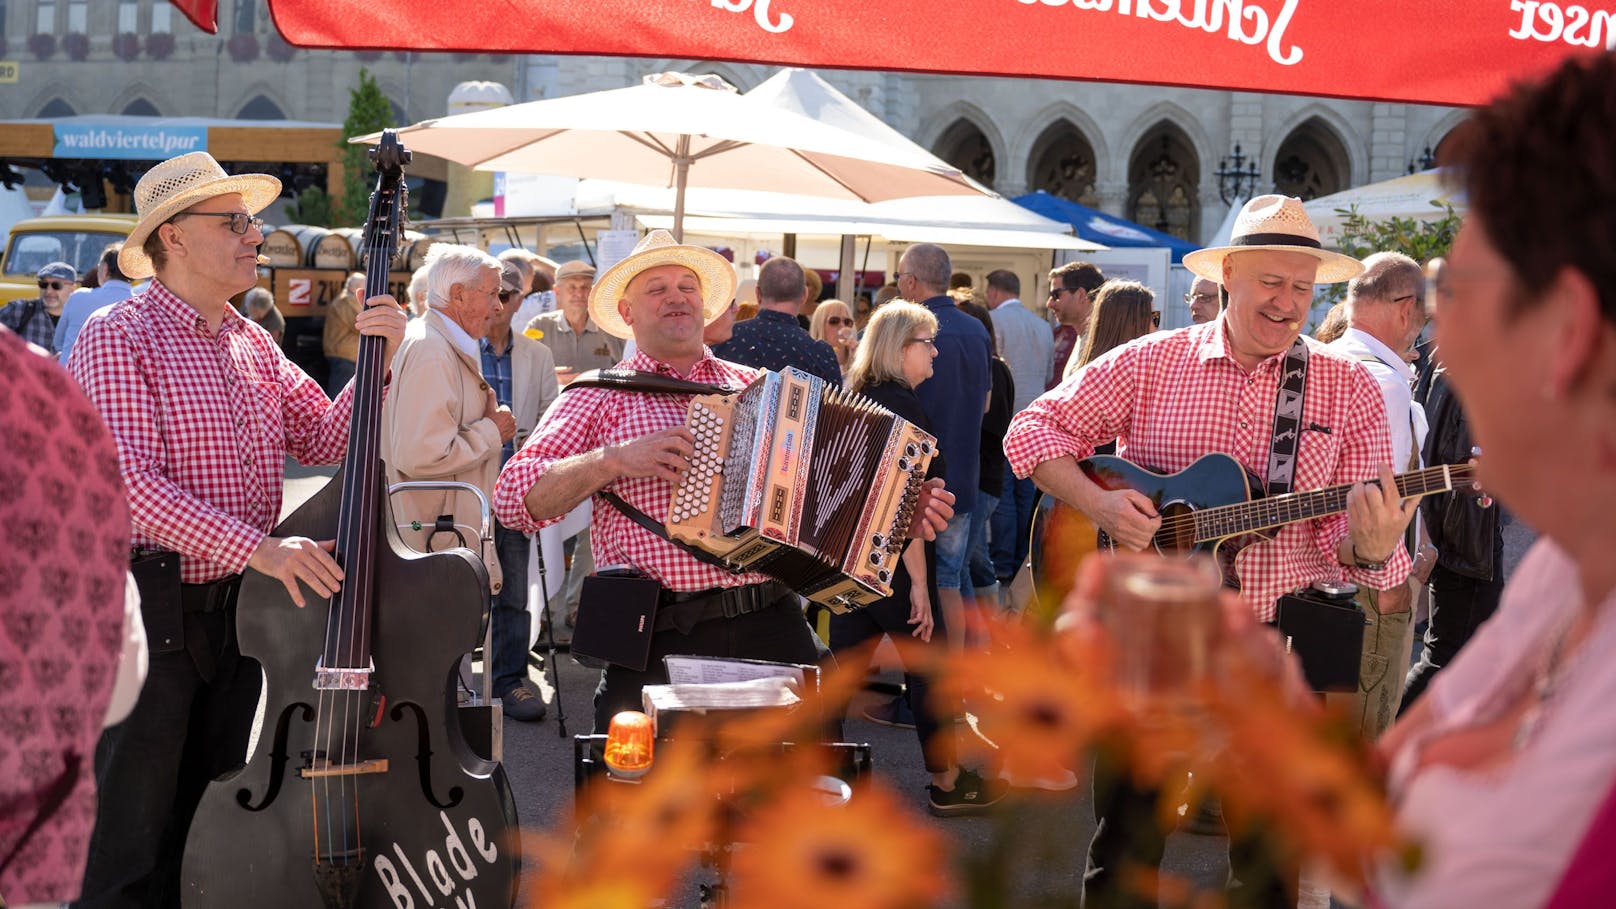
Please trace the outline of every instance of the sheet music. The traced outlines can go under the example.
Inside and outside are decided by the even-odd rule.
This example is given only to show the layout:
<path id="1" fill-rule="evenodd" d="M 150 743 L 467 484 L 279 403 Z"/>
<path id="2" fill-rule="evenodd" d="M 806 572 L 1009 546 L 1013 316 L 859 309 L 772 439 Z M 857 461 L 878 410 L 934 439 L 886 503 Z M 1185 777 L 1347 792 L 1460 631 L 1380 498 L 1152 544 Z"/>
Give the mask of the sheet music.
<path id="1" fill-rule="evenodd" d="M 793 680 L 800 687 L 808 682 L 816 689 L 818 684 L 818 666 L 754 660 L 675 655 L 663 658 L 671 685 L 729 683 L 742 682 L 770 678 L 785 678 Z"/>

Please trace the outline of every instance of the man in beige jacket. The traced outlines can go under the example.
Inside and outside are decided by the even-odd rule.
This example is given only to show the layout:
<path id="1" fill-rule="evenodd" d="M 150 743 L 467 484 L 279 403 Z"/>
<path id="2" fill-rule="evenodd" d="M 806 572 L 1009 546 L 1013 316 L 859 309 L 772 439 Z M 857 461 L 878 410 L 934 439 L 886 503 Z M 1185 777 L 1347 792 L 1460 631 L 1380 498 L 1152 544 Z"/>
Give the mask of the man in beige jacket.
<path id="1" fill-rule="evenodd" d="M 392 363 L 392 380 L 382 411 L 382 453 L 390 484 L 415 480 L 467 482 L 490 496 L 501 465 L 501 448 L 516 436 L 516 421 L 509 409 L 498 406 L 494 391 L 482 376 L 479 343 L 500 307 L 501 273 L 498 261 L 473 247 L 441 244 L 432 248 L 423 267 L 427 272 L 428 309 L 424 317 L 411 321 Z M 403 540 L 414 549 L 430 551 L 463 544 L 482 553 L 495 595 L 502 589 L 502 572 L 491 548 L 483 551 L 471 533 L 463 540 L 452 533 L 432 531 L 440 516 L 450 515 L 455 523 L 476 528 L 482 515 L 475 497 L 465 492 L 415 491 L 393 496 L 394 521 L 404 526 Z M 421 531 L 407 529 L 410 522 L 420 522 Z"/>

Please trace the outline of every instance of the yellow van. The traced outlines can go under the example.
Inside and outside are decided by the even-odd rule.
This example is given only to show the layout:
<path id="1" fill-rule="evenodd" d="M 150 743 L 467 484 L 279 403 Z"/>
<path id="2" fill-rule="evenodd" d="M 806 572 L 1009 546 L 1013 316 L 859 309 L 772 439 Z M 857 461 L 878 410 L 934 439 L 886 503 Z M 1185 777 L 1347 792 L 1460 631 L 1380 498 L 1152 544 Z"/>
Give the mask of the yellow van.
<path id="1" fill-rule="evenodd" d="M 38 297 L 36 274 L 41 267 L 53 261 L 67 261 L 82 276 L 97 266 L 102 252 L 108 244 L 121 241 L 131 232 L 137 221 L 134 214 L 86 214 L 47 216 L 22 220 L 12 226 L 4 252 L 0 256 L 0 306 L 15 300 Z"/>

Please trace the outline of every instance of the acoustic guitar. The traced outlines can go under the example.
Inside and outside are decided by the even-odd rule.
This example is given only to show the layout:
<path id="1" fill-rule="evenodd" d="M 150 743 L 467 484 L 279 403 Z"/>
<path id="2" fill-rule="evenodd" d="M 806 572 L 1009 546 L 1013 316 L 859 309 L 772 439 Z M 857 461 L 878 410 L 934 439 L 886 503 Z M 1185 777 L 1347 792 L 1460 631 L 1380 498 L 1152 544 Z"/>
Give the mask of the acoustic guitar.
<path id="1" fill-rule="evenodd" d="M 1233 581 L 1234 558 L 1243 547 L 1271 538 L 1283 526 L 1345 512 L 1348 491 L 1356 484 L 1345 484 L 1309 491 L 1265 497 L 1262 483 L 1231 456 L 1217 453 L 1205 455 L 1180 472 L 1164 474 L 1135 464 L 1120 456 L 1101 455 L 1078 462 L 1087 479 L 1108 490 L 1132 489 L 1148 497 L 1161 517 L 1161 524 L 1150 545 L 1164 555 L 1212 554 L 1227 581 Z M 1047 591 L 1052 579 L 1072 576 L 1066 567 L 1075 568 L 1076 558 L 1094 549 L 1111 550 L 1118 545 L 1076 509 L 1044 495 L 1035 511 L 1030 535 L 1034 584 Z M 1439 465 L 1394 477 L 1400 499 L 1416 498 L 1460 488 L 1473 481 L 1473 464 Z M 1061 564 L 1055 573 L 1048 571 L 1052 558 Z"/>

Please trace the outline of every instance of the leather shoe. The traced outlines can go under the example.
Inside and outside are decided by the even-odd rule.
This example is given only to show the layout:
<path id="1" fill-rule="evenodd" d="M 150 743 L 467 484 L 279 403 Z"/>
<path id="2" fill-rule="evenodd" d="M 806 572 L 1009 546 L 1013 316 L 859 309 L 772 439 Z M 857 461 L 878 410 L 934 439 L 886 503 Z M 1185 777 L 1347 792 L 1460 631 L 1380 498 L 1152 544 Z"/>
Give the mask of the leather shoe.
<path id="1" fill-rule="evenodd" d="M 502 697 L 502 708 L 504 716 L 523 722 L 540 722 L 547 716 L 547 709 L 543 700 L 528 685 L 520 685 L 509 692 Z"/>

